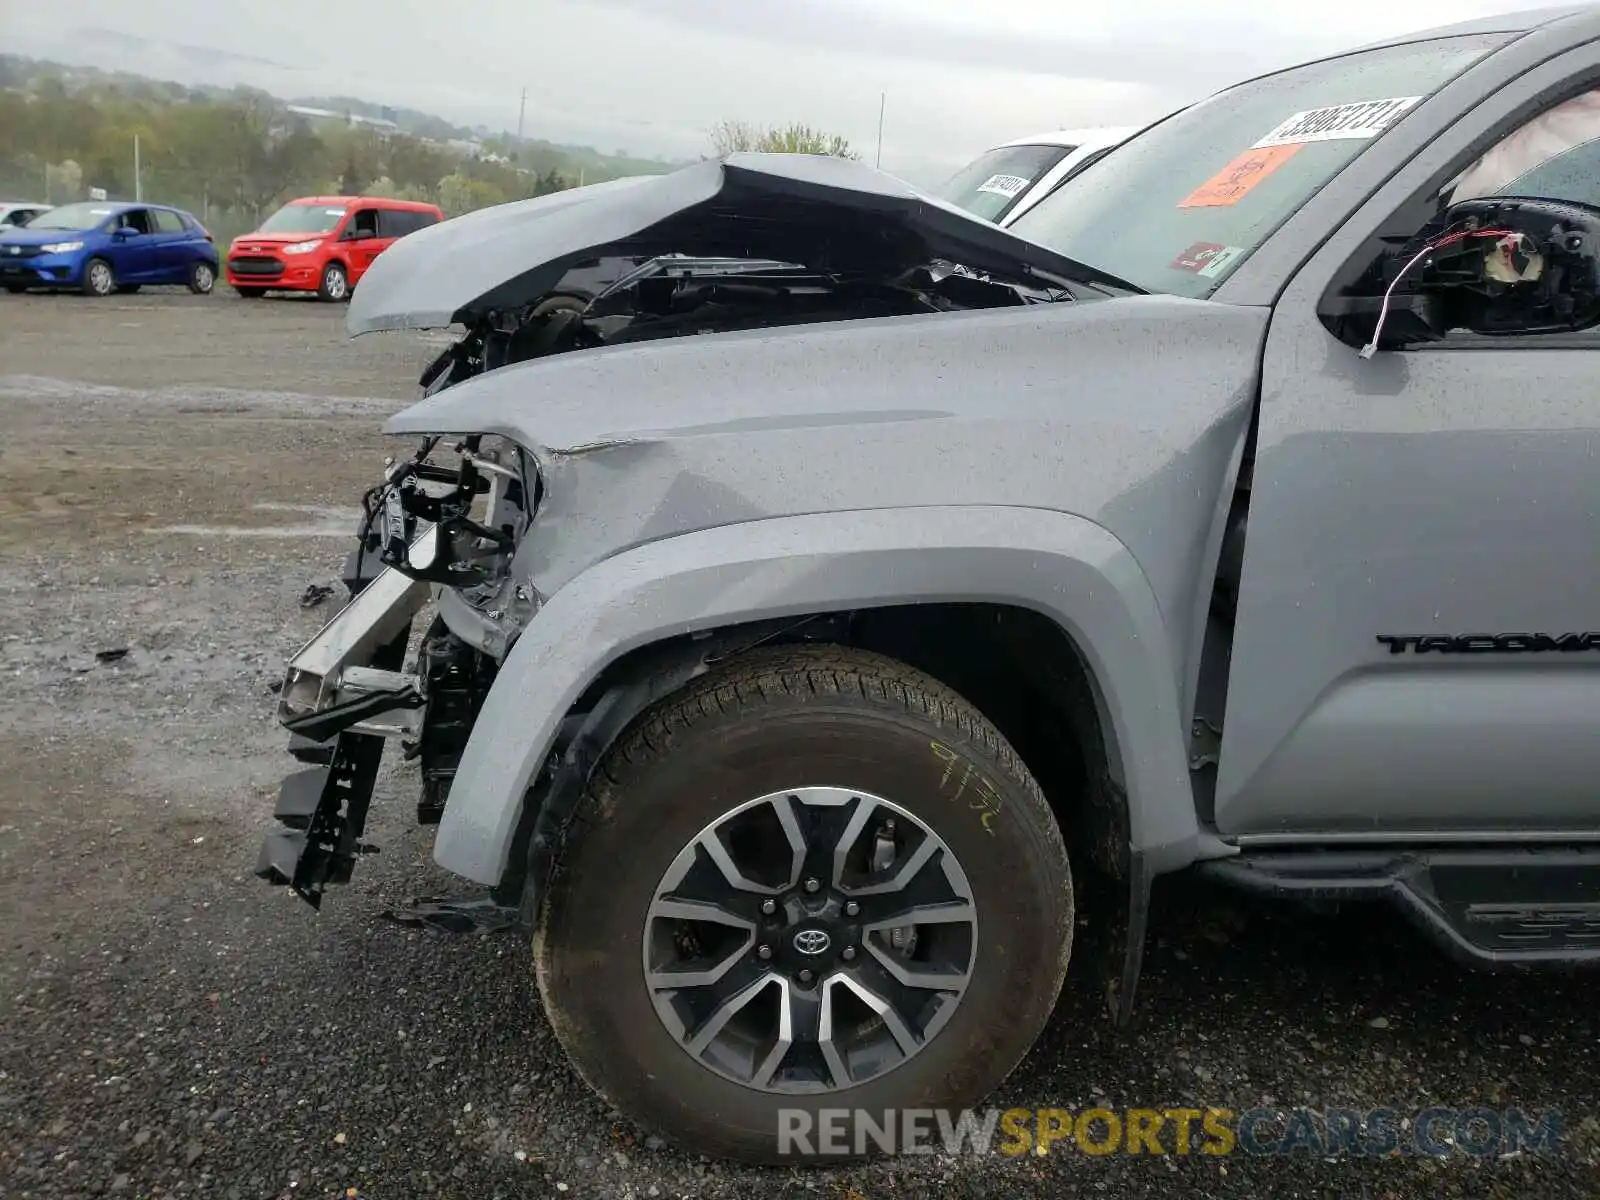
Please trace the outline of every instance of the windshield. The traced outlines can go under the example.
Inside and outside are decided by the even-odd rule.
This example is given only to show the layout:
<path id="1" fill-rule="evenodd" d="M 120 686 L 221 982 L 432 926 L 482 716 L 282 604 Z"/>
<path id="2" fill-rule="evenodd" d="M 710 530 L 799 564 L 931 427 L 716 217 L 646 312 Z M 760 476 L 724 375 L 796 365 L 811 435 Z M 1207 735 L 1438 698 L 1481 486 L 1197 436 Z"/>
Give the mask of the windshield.
<path id="1" fill-rule="evenodd" d="M 982 155 L 955 175 L 933 194 L 938 197 L 988 221 L 998 221 L 1014 206 L 1030 186 L 1074 150 L 1073 146 L 1028 145 L 997 148 Z"/>
<path id="2" fill-rule="evenodd" d="M 1450 37 L 1362 52 L 1307 65 L 1231 88 L 1164 120 L 1112 152 L 1095 169 L 1081 173 L 1016 220 L 1010 231 L 1147 290 L 1196 298 L 1207 296 L 1287 219 L 1403 113 L 1513 35 Z"/>
<path id="3" fill-rule="evenodd" d="M 112 215 L 113 209 L 107 205 L 92 203 L 73 203 L 54 208 L 35 217 L 26 227 L 30 232 L 38 230 L 84 230 L 93 228 Z"/>
<path id="4" fill-rule="evenodd" d="M 327 233 L 332 231 L 347 212 L 343 207 L 308 204 L 292 203 L 281 207 L 258 228 L 261 233 Z"/>

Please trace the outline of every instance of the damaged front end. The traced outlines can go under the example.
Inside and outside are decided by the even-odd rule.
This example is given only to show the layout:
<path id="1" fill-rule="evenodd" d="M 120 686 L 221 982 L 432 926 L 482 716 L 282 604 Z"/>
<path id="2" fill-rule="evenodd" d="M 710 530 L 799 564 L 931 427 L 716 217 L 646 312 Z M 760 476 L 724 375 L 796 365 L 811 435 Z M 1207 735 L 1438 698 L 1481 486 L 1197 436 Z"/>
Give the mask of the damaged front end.
<path id="1" fill-rule="evenodd" d="M 419 382 L 427 397 L 516 362 L 664 339 L 801 325 L 1102 299 L 1136 289 L 913 190 L 861 164 L 791 155 L 739 156 L 650 179 L 620 181 L 475 213 L 407 236 L 378 258 L 351 299 L 350 332 L 459 325 L 465 332 L 424 370 Z M 291 752 L 310 765 L 285 780 L 256 873 L 319 907 L 327 886 L 349 881 L 357 859 L 372 850 L 363 837 L 385 743 L 396 740 L 423 775 L 418 822 L 438 824 L 475 720 L 505 656 L 541 605 L 517 552 L 541 504 L 541 475 L 531 447 L 489 433 L 429 437 L 365 496 L 363 525 L 346 574 L 351 600 L 288 664 L 278 715 L 293 736 Z M 726 648 L 709 642 L 589 699 L 551 746 L 504 879 L 486 900 L 431 903 L 404 914 L 451 930 L 503 925 L 531 910 L 554 833 L 609 741 L 662 689 L 680 685 Z M 619 264 L 611 284 L 578 304 L 558 291 L 567 273 L 598 261 Z M 419 639 L 412 630 L 430 604 L 436 610 Z"/>
<path id="2" fill-rule="evenodd" d="M 274 816 L 280 824 L 265 837 L 256 870 L 259 877 L 291 888 L 315 908 L 329 885 L 349 882 L 357 858 L 374 850 L 362 839 L 385 743 L 399 740 L 406 759 L 418 761 L 423 780 L 416 820 L 437 825 L 478 707 L 493 681 L 496 659 L 454 635 L 436 616 L 421 638 L 412 670 L 405 670 L 415 624 L 439 589 L 501 630 L 502 647 L 534 609 L 531 595 L 509 582 L 510 555 L 538 507 L 538 473 L 521 449 L 504 439 L 471 436 L 443 446 L 440 438 L 428 438 L 409 459 L 389 463 L 385 479 L 363 497 L 364 519 L 345 571 L 351 601 L 290 660 L 279 696 L 278 719 L 292 734 L 291 753 L 312 765 L 284 780 Z"/>

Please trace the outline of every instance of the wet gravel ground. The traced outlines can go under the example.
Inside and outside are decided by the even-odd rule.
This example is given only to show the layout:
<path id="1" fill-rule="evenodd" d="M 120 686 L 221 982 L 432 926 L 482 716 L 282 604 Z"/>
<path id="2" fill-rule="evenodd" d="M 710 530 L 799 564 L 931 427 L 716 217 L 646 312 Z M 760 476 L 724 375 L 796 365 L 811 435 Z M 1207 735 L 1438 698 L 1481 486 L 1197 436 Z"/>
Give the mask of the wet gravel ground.
<path id="1" fill-rule="evenodd" d="M 812 1196 L 850 1200 L 934 1196 L 1588 1197 L 1600 1194 L 1599 1020 L 1591 977 L 1465 974 L 1385 910 L 1319 914 L 1253 907 L 1185 882 L 1163 887 L 1137 1026 L 1118 1036 L 1078 974 L 1042 1043 L 994 1101 L 1000 1107 L 1424 1109 L 1434 1106 L 1560 1110 L 1563 1132 L 1554 1154 L 1411 1156 L 1088 1155 L 1066 1140 L 1047 1156 L 916 1157 L 845 1170 L 762 1171 L 704 1161 L 665 1146 L 594 1099 L 567 1069 L 540 1010 L 526 946 L 509 937 L 451 939 L 382 921 L 383 908 L 454 888 L 430 863 L 428 831 L 409 825 L 415 777 L 390 765 L 370 830 L 382 849 L 319 914 L 249 874 L 281 775 L 292 766 L 271 712 L 281 660 L 331 614 L 337 599 L 302 608 L 307 585 L 335 583 L 356 496 L 381 469 L 380 418 L 408 397 L 429 347 L 416 337 L 344 341 L 339 310 L 317 304 L 154 293 L 99 302 L 72 297 L 0 298 L 0 1046 L 0 1197 L 29 1197 L 723 1197 Z"/>

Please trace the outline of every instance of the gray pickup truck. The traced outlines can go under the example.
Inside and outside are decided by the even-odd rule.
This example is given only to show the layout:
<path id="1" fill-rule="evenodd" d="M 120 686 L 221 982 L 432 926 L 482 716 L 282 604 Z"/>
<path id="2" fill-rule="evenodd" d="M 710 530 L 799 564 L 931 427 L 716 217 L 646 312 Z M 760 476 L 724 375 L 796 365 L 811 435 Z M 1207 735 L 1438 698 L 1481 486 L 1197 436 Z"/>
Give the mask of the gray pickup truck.
<path id="1" fill-rule="evenodd" d="M 286 780 L 257 872 L 313 903 L 351 876 L 385 744 L 398 738 L 415 766 L 437 864 L 481 889 L 400 912 L 442 928 L 524 930 L 551 1024 L 584 1079 L 639 1121 L 709 1155 L 773 1161 L 783 1112 L 958 1107 L 983 1099 L 1024 1056 L 1056 1004 L 1075 943 L 1102 968 L 1113 1021 L 1129 1020 L 1155 877 L 1194 870 L 1263 898 L 1382 898 L 1471 964 L 1572 964 L 1600 958 L 1600 560 L 1592 546 L 1600 504 L 1600 145 L 1580 129 L 1600 87 L 1600 12 L 1573 8 L 1478 21 L 1313 62 L 1237 85 L 1154 124 L 1003 231 L 852 161 L 745 155 L 481 212 L 413 234 L 381 258 L 352 297 L 350 332 L 459 324 L 463 334 L 422 376 L 425 396 L 386 426 L 410 440 L 369 494 L 345 608 L 288 664 L 279 713 L 305 766 Z M 579 310 L 540 306 L 571 265 L 615 255 L 642 265 Z"/>

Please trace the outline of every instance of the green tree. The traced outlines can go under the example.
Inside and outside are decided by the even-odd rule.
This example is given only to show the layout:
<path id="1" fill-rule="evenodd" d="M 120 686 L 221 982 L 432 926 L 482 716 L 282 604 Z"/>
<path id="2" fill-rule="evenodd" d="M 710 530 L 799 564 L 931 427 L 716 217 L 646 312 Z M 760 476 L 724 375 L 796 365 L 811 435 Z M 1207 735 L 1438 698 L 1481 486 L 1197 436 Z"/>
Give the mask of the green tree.
<path id="1" fill-rule="evenodd" d="M 441 142 L 466 132 L 424 115 L 401 111 L 402 123 L 440 141 L 402 133 L 382 135 L 361 126 L 313 125 L 267 93 L 248 88 L 191 87 L 87 68 L 63 68 L 0 53 L 0 193 L 62 202 L 80 198 L 88 187 L 103 188 L 117 198 L 133 198 L 134 137 L 138 136 L 141 181 L 145 198 L 189 208 L 221 239 L 249 230 L 282 201 L 301 195 L 379 191 L 402 198 L 438 202 L 453 214 L 570 187 L 586 171 L 591 180 L 664 167 L 664 163 L 616 164 L 590 151 L 530 140 L 517 145 L 517 164 L 474 161 Z M 338 110 L 346 103 L 318 105 Z"/>
<path id="2" fill-rule="evenodd" d="M 83 174 L 80 166 L 75 160 L 67 159 L 59 163 L 52 164 L 47 168 L 46 177 L 48 194 L 45 198 L 46 202 L 59 204 L 81 199 L 83 189 Z"/>
<path id="3" fill-rule="evenodd" d="M 803 124 L 764 128 L 742 121 L 726 120 L 713 127 L 710 136 L 716 158 L 739 152 L 754 152 L 822 155 L 856 160 L 860 156 L 842 136 L 823 132 Z"/>
<path id="4" fill-rule="evenodd" d="M 436 193 L 438 203 L 448 216 L 457 216 L 473 210 L 507 202 L 509 197 L 489 182 L 456 172 L 439 180 Z"/>
<path id="5" fill-rule="evenodd" d="M 353 147 L 347 151 L 344 167 L 339 180 L 338 190 L 341 195 L 352 196 L 361 195 L 366 187 L 366 177 Z"/>

